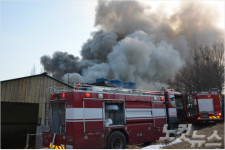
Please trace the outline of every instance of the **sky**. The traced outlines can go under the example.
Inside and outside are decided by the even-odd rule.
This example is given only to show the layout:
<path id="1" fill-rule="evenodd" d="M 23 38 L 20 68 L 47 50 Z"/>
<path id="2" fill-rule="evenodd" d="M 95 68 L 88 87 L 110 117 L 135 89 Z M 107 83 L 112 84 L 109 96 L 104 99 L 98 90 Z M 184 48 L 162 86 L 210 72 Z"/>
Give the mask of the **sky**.
<path id="1" fill-rule="evenodd" d="M 0 80 L 15 78 L 30 75 L 35 64 L 36 68 L 36 73 L 40 73 L 41 69 L 40 61 L 40 57 L 45 54 L 50 55 L 55 51 L 64 51 L 76 55 L 80 55 L 79 52 L 83 43 L 89 38 L 91 32 L 95 31 L 94 25 L 95 7 L 97 3 L 96 1 L 50 1 L 46 0 L 32 1 L 21 1 L 1 1 L 1 48 L 0 60 L 1 70 Z"/>
<path id="2" fill-rule="evenodd" d="M 40 73 L 43 69 L 40 64 L 40 57 L 44 55 L 51 55 L 56 51 L 60 51 L 67 52 L 76 56 L 80 56 L 80 51 L 83 44 L 91 37 L 91 33 L 97 30 L 97 27 L 94 27 L 95 15 L 95 9 L 97 5 L 97 0 L 20 0 L 2 0 L 0 5 L 1 9 L 0 16 L 1 21 L 0 26 L 0 80 L 4 80 L 26 76 L 30 76 L 35 65 L 35 70 L 36 74 Z M 173 9 L 175 9 L 178 2 L 174 0 L 168 1 L 159 0 L 161 1 L 144 1 L 147 5 L 151 4 L 153 8 L 157 8 L 159 3 L 163 3 L 165 9 L 167 9 L 168 13 Z M 217 25 L 224 29 L 224 0 L 215 0 L 206 2 L 217 7 L 221 13 L 220 20 Z"/>

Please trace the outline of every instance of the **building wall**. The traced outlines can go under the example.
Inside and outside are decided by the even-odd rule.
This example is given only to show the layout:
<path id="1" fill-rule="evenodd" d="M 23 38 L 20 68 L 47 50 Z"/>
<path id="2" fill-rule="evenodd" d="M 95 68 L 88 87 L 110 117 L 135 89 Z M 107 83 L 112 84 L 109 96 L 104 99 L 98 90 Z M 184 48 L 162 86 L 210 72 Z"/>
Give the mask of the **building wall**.
<path id="1" fill-rule="evenodd" d="M 71 87 L 58 81 L 53 79 L 50 77 L 46 75 L 39 75 L 41 76 L 36 76 L 18 79 L 5 81 L 1 82 L 1 102 L 12 102 L 31 103 L 39 103 L 39 111 L 38 118 L 44 118 L 45 116 L 45 105 L 48 100 L 49 100 L 50 96 L 50 92 L 49 87 L 54 87 L 52 86 L 59 87 L 65 87 L 65 89 L 72 89 Z"/>

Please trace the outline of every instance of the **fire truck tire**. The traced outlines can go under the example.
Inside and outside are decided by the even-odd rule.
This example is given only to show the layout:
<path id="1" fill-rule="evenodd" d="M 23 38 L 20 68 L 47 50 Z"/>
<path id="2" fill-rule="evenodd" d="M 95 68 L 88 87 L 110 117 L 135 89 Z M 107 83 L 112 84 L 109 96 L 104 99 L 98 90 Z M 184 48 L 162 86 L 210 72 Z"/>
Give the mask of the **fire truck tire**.
<path id="1" fill-rule="evenodd" d="M 112 132 L 108 139 L 107 144 L 107 148 L 110 149 L 124 149 L 126 146 L 126 139 L 124 135 L 124 134 L 119 131 L 116 131 Z"/>

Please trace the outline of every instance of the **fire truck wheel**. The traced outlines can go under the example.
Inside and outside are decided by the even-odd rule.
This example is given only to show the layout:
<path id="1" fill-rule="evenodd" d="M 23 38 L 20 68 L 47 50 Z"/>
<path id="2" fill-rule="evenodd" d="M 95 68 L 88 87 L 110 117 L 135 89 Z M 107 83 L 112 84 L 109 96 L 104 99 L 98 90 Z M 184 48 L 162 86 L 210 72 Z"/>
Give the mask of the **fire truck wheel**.
<path id="1" fill-rule="evenodd" d="M 123 133 L 119 132 L 120 131 L 116 131 L 112 133 L 108 139 L 107 146 L 108 149 L 124 149 L 126 146 L 126 139 Z"/>

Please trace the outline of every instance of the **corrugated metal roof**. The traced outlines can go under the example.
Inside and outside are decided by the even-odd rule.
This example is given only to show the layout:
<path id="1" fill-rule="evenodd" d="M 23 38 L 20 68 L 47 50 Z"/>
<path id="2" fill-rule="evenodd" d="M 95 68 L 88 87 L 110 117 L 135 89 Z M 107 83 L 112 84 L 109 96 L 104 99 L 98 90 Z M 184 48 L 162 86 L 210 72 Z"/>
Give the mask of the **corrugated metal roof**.
<path id="1" fill-rule="evenodd" d="M 40 76 L 46 76 L 54 80 L 66 85 L 67 86 L 71 87 L 72 89 L 73 87 L 73 86 L 62 81 L 47 74 L 49 73 L 45 72 L 43 73 L 34 75 L 28 76 L 17 78 L 0 81 L 2 82 L 6 82 L 15 80 L 19 80 L 22 79 L 35 77 Z"/>

